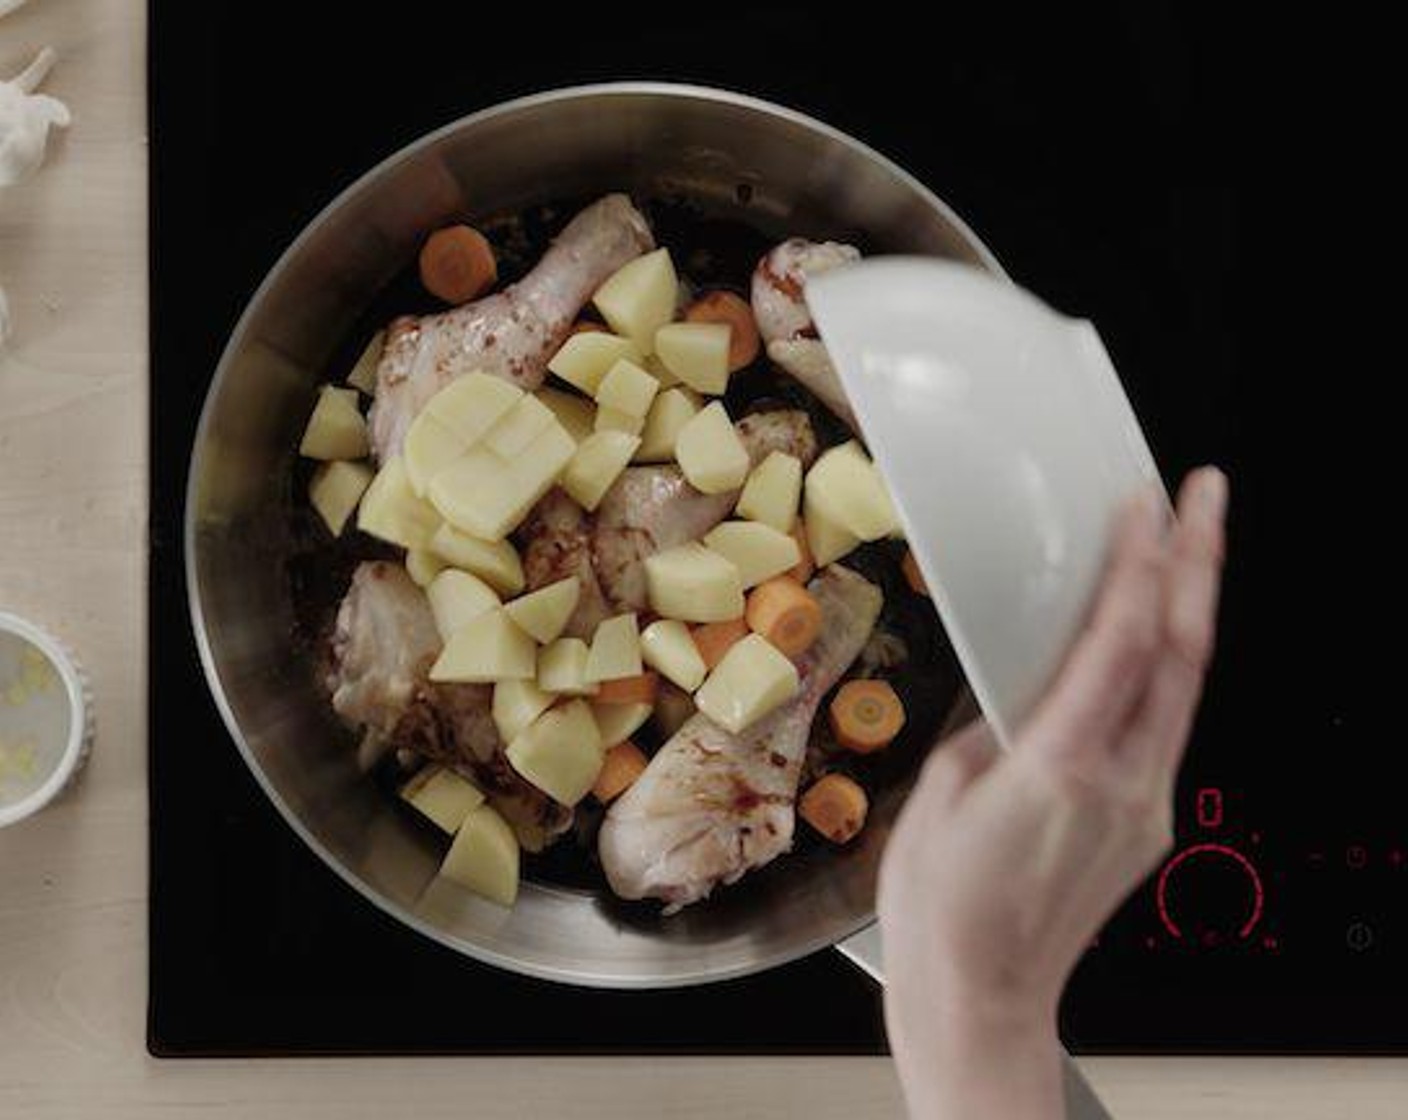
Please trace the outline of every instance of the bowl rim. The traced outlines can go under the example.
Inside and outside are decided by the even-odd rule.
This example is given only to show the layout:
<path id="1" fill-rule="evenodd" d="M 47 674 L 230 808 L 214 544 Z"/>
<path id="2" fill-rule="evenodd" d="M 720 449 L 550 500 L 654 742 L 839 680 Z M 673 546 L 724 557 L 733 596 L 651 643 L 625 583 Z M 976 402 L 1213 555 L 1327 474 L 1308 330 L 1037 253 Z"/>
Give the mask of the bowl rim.
<path id="1" fill-rule="evenodd" d="M 614 96 L 657 96 L 710 102 L 764 114 L 814 132 L 857 153 L 906 185 L 950 226 L 991 273 L 1006 280 L 1009 276 L 982 238 L 941 198 L 899 164 L 844 131 L 800 111 L 752 95 L 705 84 L 662 81 L 611 81 L 558 87 L 506 100 L 451 120 L 390 153 L 347 185 L 313 216 L 286 247 L 248 299 L 226 341 L 206 391 L 195 432 L 185 486 L 182 540 L 188 611 L 206 684 L 227 730 L 252 775 L 285 822 L 313 852 L 351 888 L 396 921 L 471 959 L 541 980 L 591 988 L 644 990 L 696 986 L 750 975 L 777 967 L 845 941 L 875 923 L 874 907 L 839 934 L 820 933 L 735 966 L 704 965 L 662 974 L 579 973 L 526 960 L 484 947 L 441 929 L 374 889 L 324 847 L 274 787 L 247 742 L 224 689 L 207 629 L 195 558 L 197 529 L 195 499 L 216 397 L 244 340 L 254 313 L 309 240 L 352 198 L 372 182 L 458 130 L 520 111 L 563 102 Z"/>

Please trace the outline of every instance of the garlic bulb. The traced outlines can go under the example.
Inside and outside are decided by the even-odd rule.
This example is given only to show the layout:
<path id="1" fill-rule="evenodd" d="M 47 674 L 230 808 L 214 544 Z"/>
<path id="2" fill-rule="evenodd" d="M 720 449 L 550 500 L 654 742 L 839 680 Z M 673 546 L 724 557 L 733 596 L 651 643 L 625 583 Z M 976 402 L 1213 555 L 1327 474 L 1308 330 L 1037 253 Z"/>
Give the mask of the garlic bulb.
<path id="1" fill-rule="evenodd" d="M 32 174 L 42 163 L 50 127 L 67 127 L 71 120 L 69 111 L 62 101 L 35 91 L 53 65 L 57 55 L 46 46 L 25 69 L 11 81 L 0 83 L 0 188 L 16 183 Z"/>

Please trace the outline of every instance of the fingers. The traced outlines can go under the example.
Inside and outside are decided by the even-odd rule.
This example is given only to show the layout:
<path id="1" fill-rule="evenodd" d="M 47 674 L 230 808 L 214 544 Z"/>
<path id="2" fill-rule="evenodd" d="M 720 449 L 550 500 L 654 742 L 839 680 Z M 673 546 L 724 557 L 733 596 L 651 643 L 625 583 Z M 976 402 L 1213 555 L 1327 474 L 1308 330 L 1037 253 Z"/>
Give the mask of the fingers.
<path id="1" fill-rule="evenodd" d="M 987 721 L 979 719 L 975 721 L 936 747 L 925 765 L 915 793 L 928 804 L 936 807 L 949 805 L 961 798 L 971 785 L 997 761 L 1000 752 Z"/>
<path id="2" fill-rule="evenodd" d="M 1170 538 L 1165 580 L 1164 640 L 1145 699 L 1131 726 L 1125 747 L 1156 781 L 1170 782 L 1182 756 L 1213 648 L 1225 542 L 1224 524 L 1228 490 L 1226 477 L 1217 468 L 1204 468 L 1187 477 L 1180 491 L 1177 523 Z"/>
<path id="3" fill-rule="evenodd" d="M 1161 494 L 1151 489 L 1128 502 L 1118 517 L 1106 573 L 1090 618 L 1055 682 L 1036 709 L 1022 737 L 1023 743 L 1062 753 L 1106 751 L 1129 718 L 1147 687 L 1160 644 L 1164 605 L 1164 544 L 1165 509 Z"/>

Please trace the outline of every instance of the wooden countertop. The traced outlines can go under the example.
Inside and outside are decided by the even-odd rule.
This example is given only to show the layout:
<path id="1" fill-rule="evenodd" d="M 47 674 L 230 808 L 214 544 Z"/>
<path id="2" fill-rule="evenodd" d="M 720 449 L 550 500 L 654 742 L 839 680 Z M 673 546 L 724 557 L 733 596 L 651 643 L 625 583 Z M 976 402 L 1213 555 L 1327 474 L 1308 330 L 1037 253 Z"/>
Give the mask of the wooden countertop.
<path id="1" fill-rule="evenodd" d="M 92 763 L 76 789 L 33 821 L 0 832 L 0 1116 L 40 1120 L 102 1113 L 113 1120 L 150 1115 L 370 1118 L 394 1111 L 419 1117 L 601 1116 L 876 1117 L 901 1115 L 897 1084 L 886 1060 L 553 1060 L 397 1059 L 158 1062 L 144 1048 L 146 931 L 145 598 L 147 367 L 145 70 L 145 5 L 138 0 L 35 0 L 0 24 L 0 74 L 13 74 L 46 42 L 61 55 L 48 89 L 68 102 L 76 120 L 36 179 L 0 194 L 0 283 L 9 293 L 16 335 L 0 362 L 0 605 L 38 620 L 71 642 L 94 679 L 99 731 Z M 1121 1117 L 1345 1118 L 1366 1119 L 1408 1116 L 1408 1060 L 1102 1059 L 1082 1063 L 1109 1106 Z"/>

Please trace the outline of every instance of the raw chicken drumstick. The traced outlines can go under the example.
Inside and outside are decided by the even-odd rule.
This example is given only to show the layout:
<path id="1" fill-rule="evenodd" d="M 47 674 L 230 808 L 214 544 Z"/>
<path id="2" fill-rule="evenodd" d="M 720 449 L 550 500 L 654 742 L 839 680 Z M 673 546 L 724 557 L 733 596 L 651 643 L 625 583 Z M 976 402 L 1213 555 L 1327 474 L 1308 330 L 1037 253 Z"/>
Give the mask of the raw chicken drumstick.
<path id="1" fill-rule="evenodd" d="M 599 833 L 599 855 L 613 892 L 626 899 L 658 898 L 666 903 L 668 913 L 707 896 L 717 885 L 734 883 L 750 870 L 762 866 L 791 848 L 795 819 L 794 803 L 813 719 L 821 700 L 859 654 L 879 617 L 883 598 L 878 588 L 848 568 L 832 564 L 808 585 L 823 607 L 822 634 L 797 663 L 802 688 L 795 698 L 738 735 L 730 734 L 701 713 L 694 716 L 659 750 L 637 781 L 612 806 Z"/>
<path id="2" fill-rule="evenodd" d="M 610 194 L 587 207 L 569 222 L 535 268 L 519 282 L 473 303 L 422 318 L 404 317 L 392 323 L 377 372 L 377 393 L 370 417 L 373 448 L 381 462 L 398 453 L 411 422 L 435 393 L 460 376 L 477 370 L 506 379 L 528 392 L 537 388 L 544 378 L 548 361 L 566 338 L 573 321 L 596 289 L 618 268 L 655 246 L 647 221 L 624 194 Z"/>

